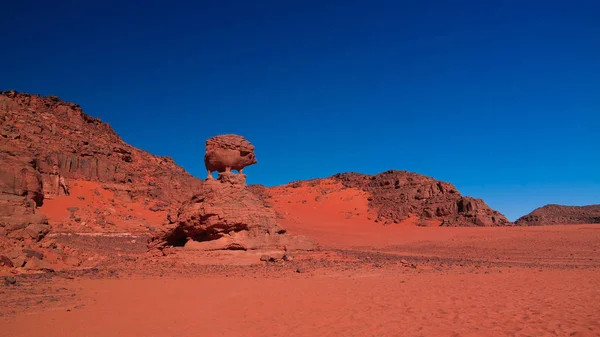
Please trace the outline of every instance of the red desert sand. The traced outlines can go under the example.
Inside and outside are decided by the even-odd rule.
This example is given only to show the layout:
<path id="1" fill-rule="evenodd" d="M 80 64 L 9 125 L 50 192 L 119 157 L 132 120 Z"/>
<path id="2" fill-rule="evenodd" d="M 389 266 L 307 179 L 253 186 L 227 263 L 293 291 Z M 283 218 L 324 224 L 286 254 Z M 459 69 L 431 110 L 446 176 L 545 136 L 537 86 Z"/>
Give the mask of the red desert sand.
<path id="1" fill-rule="evenodd" d="M 592 225 L 537 227 L 458 228 L 382 227 L 363 222 L 361 235 L 339 233 L 337 226 L 326 226 L 324 230 L 298 225 L 297 231 L 315 233 L 312 237 L 326 245 L 318 252 L 300 254 L 287 262 L 266 264 L 239 257 L 241 252 L 208 253 L 204 256 L 179 254 L 142 267 L 133 259 L 114 266 L 105 272 L 100 270 L 21 276 L 15 285 L 1 289 L 0 336 L 365 336 L 600 336 L 600 227 Z M 335 232 L 344 238 L 332 242 Z M 126 240 L 122 245 L 135 245 Z"/>

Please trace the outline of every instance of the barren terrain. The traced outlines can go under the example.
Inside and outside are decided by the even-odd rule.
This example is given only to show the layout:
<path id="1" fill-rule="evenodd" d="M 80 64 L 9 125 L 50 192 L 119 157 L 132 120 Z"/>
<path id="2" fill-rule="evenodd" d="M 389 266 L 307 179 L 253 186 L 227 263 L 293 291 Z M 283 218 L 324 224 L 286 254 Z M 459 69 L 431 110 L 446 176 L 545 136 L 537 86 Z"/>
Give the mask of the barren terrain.
<path id="1" fill-rule="evenodd" d="M 325 336 L 599 336 L 600 329 L 600 227 L 592 225 L 535 227 L 450 228 L 432 227 L 384 226 L 364 223 L 361 235 L 341 232 L 333 225 L 318 229 L 297 225 L 293 231 L 309 233 L 324 246 L 321 251 L 301 253 L 289 260 L 275 263 L 262 262 L 252 253 L 239 251 L 198 253 L 181 249 L 160 259 L 149 260 L 140 239 L 69 237 L 71 244 L 88 244 L 95 239 L 102 247 L 114 249 L 121 255 L 101 268 L 61 271 L 54 273 L 17 275 L 15 284 L 3 286 L 0 322 L 2 336 Z"/>

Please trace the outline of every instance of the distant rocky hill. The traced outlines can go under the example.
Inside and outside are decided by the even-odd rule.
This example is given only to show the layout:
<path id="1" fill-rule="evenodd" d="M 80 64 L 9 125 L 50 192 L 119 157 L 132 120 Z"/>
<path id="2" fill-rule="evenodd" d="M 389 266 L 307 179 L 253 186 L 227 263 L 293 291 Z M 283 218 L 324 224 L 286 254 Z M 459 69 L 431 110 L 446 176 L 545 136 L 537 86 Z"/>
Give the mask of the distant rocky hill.
<path id="1" fill-rule="evenodd" d="M 354 173 L 344 173 L 335 175 L 329 178 L 297 182 L 286 185 L 288 192 L 282 191 L 281 187 L 267 188 L 260 186 L 250 187 L 265 199 L 277 199 L 279 195 L 288 194 L 295 188 L 306 185 L 318 187 L 323 184 L 331 186 L 331 182 L 337 183 L 339 189 L 347 188 L 366 192 L 369 207 L 376 215 L 375 221 L 386 224 L 400 223 L 410 218 L 418 218 L 417 222 L 449 226 L 503 226 L 512 224 L 504 215 L 488 206 L 483 200 L 470 197 L 462 196 L 454 185 L 412 172 L 392 170 L 373 175 Z"/>
<path id="2" fill-rule="evenodd" d="M 600 224 L 600 204 L 596 205 L 580 206 L 568 206 L 551 204 L 536 209 L 532 212 L 520 218 L 516 222 L 517 225 L 548 225 L 571 224 Z"/>

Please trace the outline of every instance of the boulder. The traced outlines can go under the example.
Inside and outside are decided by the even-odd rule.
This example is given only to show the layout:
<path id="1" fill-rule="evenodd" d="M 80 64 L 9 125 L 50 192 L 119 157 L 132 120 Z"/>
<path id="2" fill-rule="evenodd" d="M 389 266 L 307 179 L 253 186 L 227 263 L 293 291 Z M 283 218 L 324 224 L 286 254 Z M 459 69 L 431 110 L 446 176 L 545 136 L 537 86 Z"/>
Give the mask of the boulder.
<path id="1" fill-rule="evenodd" d="M 50 263 L 44 260 L 39 259 L 39 258 L 34 256 L 28 259 L 25 264 L 25 269 L 32 270 L 37 270 L 52 271 L 54 270 L 54 266 Z"/>
<path id="2" fill-rule="evenodd" d="M 254 146 L 248 141 L 244 137 L 232 134 L 214 136 L 206 141 L 206 151 L 204 159 L 205 165 L 208 172 L 208 178 L 211 179 L 212 177 L 211 173 L 215 171 L 222 173 L 232 170 L 236 170 L 241 174 L 244 168 L 257 163 L 256 157 L 254 151 Z"/>
<path id="3" fill-rule="evenodd" d="M 35 223 L 28 225 L 25 229 L 25 233 L 30 236 L 30 237 L 36 241 L 40 241 L 41 239 L 45 237 L 45 235 L 49 233 L 51 227 L 46 224 L 40 223 Z"/>
<path id="4" fill-rule="evenodd" d="M 26 257 L 23 253 L 23 255 L 19 255 L 14 257 L 11 259 L 13 267 L 18 268 L 23 267 L 26 261 Z"/>
<path id="5" fill-rule="evenodd" d="M 15 215 L 11 217 L 0 217 L 0 228 L 3 227 L 8 237 L 12 239 L 19 240 L 31 239 L 37 242 L 41 240 L 50 231 L 50 227 L 47 223 L 47 219 L 45 216 L 38 214 L 24 214 L 20 215 Z"/>
<path id="6" fill-rule="evenodd" d="M 9 268 L 14 266 L 12 261 L 7 256 L 1 255 L 0 256 L 0 267 L 9 267 Z"/>

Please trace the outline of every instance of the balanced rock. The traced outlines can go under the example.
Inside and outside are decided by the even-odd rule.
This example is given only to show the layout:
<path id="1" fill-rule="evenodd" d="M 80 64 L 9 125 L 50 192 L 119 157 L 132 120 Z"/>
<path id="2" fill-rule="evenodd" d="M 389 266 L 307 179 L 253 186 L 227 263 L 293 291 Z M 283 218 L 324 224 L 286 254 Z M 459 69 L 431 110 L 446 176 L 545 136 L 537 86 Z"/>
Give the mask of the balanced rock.
<path id="1" fill-rule="evenodd" d="M 215 171 L 222 173 L 237 170 L 241 175 L 243 168 L 257 163 L 254 151 L 254 146 L 248 141 L 244 137 L 232 134 L 214 136 L 206 141 L 206 153 L 204 159 L 205 165 L 208 172 L 208 178 L 211 179 L 212 177 L 211 173 Z"/>
<path id="2" fill-rule="evenodd" d="M 265 204 L 259 197 L 246 188 L 245 175 L 228 172 L 222 172 L 217 180 L 209 180 L 204 184 L 199 193 L 183 204 L 174 218 L 170 220 L 165 229 L 149 241 L 149 247 L 161 249 L 167 246 L 182 246 L 190 250 L 249 250 L 266 249 L 297 250 L 312 250 L 316 249 L 316 244 L 306 237 L 290 235 L 278 224 L 276 212 Z"/>

